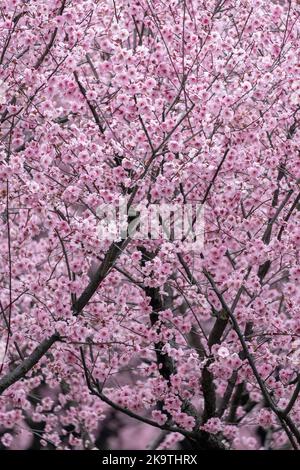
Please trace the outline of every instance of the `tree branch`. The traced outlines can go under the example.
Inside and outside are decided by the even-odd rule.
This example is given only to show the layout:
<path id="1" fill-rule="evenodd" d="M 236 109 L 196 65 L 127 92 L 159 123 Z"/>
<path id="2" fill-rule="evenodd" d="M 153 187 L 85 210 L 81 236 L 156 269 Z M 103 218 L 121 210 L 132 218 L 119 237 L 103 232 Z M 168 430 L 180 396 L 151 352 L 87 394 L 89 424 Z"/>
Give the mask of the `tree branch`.
<path id="1" fill-rule="evenodd" d="M 48 338 L 42 341 L 26 359 L 19 365 L 13 370 L 5 375 L 0 381 L 0 395 L 8 388 L 19 380 L 25 377 L 26 373 L 33 368 L 46 353 L 55 342 L 59 340 L 59 336 L 56 332 Z"/>
<path id="2" fill-rule="evenodd" d="M 78 75 L 76 71 L 74 71 L 73 74 L 80 91 L 84 98 L 90 110 L 99 129 L 102 135 L 104 133 L 104 129 L 100 121 L 99 115 L 98 114 L 95 108 L 89 100 L 86 95 L 86 90 L 80 81 Z"/>
<path id="3" fill-rule="evenodd" d="M 49 53 L 54 43 L 58 30 L 58 29 L 56 26 L 51 36 L 50 40 L 45 49 L 43 53 L 36 62 L 34 66 L 34 69 L 37 70 L 42 64 Z M 62 15 L 63 12 L 65 7 L 66 0 L 62 0 L 62 4 L 58 12 L 58 15 Z"/>
<path id="4" fill-rule="evenodd" d="M 73 312 L 76 317 L 83 309 L 97 290 L 102 282 L 105 278 L 122 252 L 122 250 L 126 247 L 130 240 L 129 236 L 128 238 L 117 243 L 112 243 L 102 262 L 93 276 L 89 284 L 84 290 L 73 306 Z"/>

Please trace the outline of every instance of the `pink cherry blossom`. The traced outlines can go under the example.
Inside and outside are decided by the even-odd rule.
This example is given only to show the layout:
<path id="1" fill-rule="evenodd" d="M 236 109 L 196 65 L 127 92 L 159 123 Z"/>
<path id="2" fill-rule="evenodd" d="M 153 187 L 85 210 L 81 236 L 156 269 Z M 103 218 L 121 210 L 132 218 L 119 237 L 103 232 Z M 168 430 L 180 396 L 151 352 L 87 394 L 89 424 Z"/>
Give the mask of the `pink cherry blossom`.
<path id="1" fill-rule="evenodd" d="M 3 0 L 0 6 L 0 430 L 1 448 L 22 449 L 38 448 L 57 449 L 131 448 L 133 440 L 137 448 L 180 449 L 300 449 L 300 402 L 299 398 L 300 274 L 300 177 L 299 154 L 300 140 L 299 1 L 235 0 L 131 1 L 99 2 L 76 0 L 27 1 Z M 203 242 L 193 245 L 187 236 L 177 236 L 175 225 L 185 221 L 195 235 L 196 217 L 180 219 L 178 209 L 203 205 Z M 152 217 L 141 238 L 125 232 L 128 224 L 141 234 L 140 211 L 148 209 Z M 156 209 L 173 205 L 169 220 Z M 125 210 L 116 230 L 113 214 Z"/>

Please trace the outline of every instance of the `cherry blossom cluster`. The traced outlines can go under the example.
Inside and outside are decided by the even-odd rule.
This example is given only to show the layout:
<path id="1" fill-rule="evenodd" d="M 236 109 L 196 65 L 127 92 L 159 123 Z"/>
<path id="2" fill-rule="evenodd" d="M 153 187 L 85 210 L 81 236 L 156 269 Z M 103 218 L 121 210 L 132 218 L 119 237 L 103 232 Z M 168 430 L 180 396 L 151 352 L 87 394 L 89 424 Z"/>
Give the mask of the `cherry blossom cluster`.
<path id="1" fill-rule="evenodd" d="M 1 0 L 0 9 L 0 439 L 2 448 L 96 449 L 106 445 L 166 449 L 177 448 L 261 449 L 300 448 L 300 257 L 300 3 L 295 0 L 169 0 Z M 205 208 L 204 249 L 192 250 L 179 238 L 104 240 L 98 237 L 99 205 L 116 204 L 124 196 L 129 204 L 202 204 Z M 113 423 L 119 423 L 119 434 Z"/>

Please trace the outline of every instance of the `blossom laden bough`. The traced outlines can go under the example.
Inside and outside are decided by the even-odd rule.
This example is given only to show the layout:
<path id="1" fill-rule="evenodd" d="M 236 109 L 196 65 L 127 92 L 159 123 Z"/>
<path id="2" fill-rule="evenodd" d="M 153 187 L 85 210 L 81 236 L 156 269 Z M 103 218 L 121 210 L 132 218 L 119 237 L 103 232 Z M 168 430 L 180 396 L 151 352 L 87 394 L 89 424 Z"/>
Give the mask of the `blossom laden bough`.
<path id="1" fill-rule="evenodd" d="M 298 351 L 300 330 L 299 255 L 300 177 L 299 154 L 299 84 L 300 6 L 298 1 L 234 0 L 176 0 L 46 1 L 2 0 L 0 8 L 0 319 L 0 445 L 6 448 L 30 448 L 33 444 L 50 449 L 90 449 L 100 445 L 130 447 L 130 434 L 141 449 L 151 445 L 163 449 L 188 446 L 197 449 L 244 448 L 257 449 L 300 448 L 300 388 Z M 133 212 L 140 206 L 149 211 L 154 207 L 204 207 L 202 244 L 190 246 L 184 236 L 176 236 L 176 212 L 156 216 L 156 238 L 147 229 L 140 238 L 142 217 Z M 125 199 L 127 208 L 120 223 L 124 236 L 98 236 L 105 219 L 99 208 L 114 208 Z M 187 220 L 192 233 L 197 233 L 195 214 Z"/>

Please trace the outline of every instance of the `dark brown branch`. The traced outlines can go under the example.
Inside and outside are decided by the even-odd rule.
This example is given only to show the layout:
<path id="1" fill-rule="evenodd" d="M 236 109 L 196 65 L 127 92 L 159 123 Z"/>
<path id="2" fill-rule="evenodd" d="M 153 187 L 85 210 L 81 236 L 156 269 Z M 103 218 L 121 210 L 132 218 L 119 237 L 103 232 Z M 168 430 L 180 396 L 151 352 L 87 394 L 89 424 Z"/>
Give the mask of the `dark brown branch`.
<path id="1" fill-rule="evenodd" d="M 74 315 L 78 315 L 83 309 L 97 290 L 102 282 L 105 278 L 122 252 L 129 242 L 130 238 L 128 238 L 117 243 L 112 243 L 102 262 L 96 271 L 87 287 L 84 290 L 73 306 Z"/>
<path id="2" fill-rule="evenodd" d="M 300 374 L 298 377 L 298 382 L 293 393 L 291 398 L 290 401 L 287 406 L 284 410 L 284 414 L 289 414 L 289 413 L 292 409 L 300 393 Z"/>
<path id="3" fill-rule="evenodd" d="M 199 449 L 225 449 L 224 444 L 216 437 L 206 432 L 200 431 L 189 431 L 167 424 L 161 425 L 146 417 L 137 414 L 128 409 L 121 406 L 109 399 L 102 391 L 97 383 L 93 379 L 90 372 L 87 367 L 84 356 L 83 351 L 80 352 L 87 384 L 91 394 L 98 396 L 105 403 L 115 410 L 120 412 L 136 420 L 165 431 L 180 433 L 190 440 L 192 440 Z"/>
<path id="4" fill-rule="evenodd" d="M 228 147 L 225 151 L 223 156 L 220 162 L 212 179 L 207 189 L 203 198 L 202 203 L 203 204 L 205 203 L 207 199 L 211 189 L 219 173 L 224 162 L 229 151 L 229 149 Z"/>
<path id="5" fill-rule="evenodd" d="M 57 27 L 56 27 L 53 32 L 51 36 L 50 40 L 45 49 L 42 55 L 39 57 L 34 66 L 34 69 L 37 70 L 42 64 L 49 53 L 54 43 L 57 33 Z"/>
<path id="6" fill-rule="evenodd" d="M 0 65 L 2 65 L 4 58 L 6 52 L 8 48 L 13 34 L 19 21 L 19 20 L 28 12 L 24 11 L 15 16 L 12 20 L 14 24 L 12 29 L 9 33 L 4 45 L 3 48 L 0 59 Z"/>
<path id="7" fill-rule="evenodd" d="M 283 426 L 287 425 L 293 433 L 298 443 L 300 444 L 300 433 L 299 431 L 293 422 L 289 417 L 285 415 L 283 411 L 277 407 L 265 385 L 264 381 L 261 377 L 258 371 L 253 357 L 249 350 L 243 334 L 235 317 L 231 310 L 225 301 L 223 296 L 220 292 L 213 278 L 209 272 L 204 268 L 203 272 L 205 276 L 208 280 L 211 285 L 221 304 L 231 321 L 233 326 L 234 331 L 236 332 L 246 358 L 252 370 L 254 376 L 258 384 L 262 394 L 268 405 L 275 414 Z"/>
<path id="8" fill-rule="evenodd" d="M 217 413 L 217 417 L 221 418 L 227 408 L 231 398 L 236 383 L 237 377 L 237 371 L 233 371 L 233 372 L 229 380 L 221 403 Z"/>
<path id="9" fill-rule="evenodd" d="M 35 64 L 34 67 L 35 71 L 36 70 L 40 67 L 46 58 L 50 51 L 54 43 L 58 30 L 58 29 L 56 26 L 47 45 L 43 53 L 39 58 Z M 62 4 L 59 10 L 58 15 L 62 15 L 63 12 L 65 7 L 66 0 L 62 0 Z"/>
<path id="10" fill-rule="evenodd" d="M 159 320 L 159 312 L 167 308 L 166 301 L 168 300 L 163 296 L 161 295 L 158 287 L 149 287 L 147 286 L 144 288 L 146 296 L 150 298 L 150 304 L 152 311 L 150 314 L 150 318 L 151 326 L 154 326 Z M 173 359 L 163 352 L 164 343 L 160 341 L 155 343 L 156 359 L 157 364 L 160 375 L 170 384 L 171 375 L 175 372 L 174 367 Z M 139 247 L 139 250 L 142 254 L 142 258 L 141 263 L 143 267 L 147 261 L 155 258 L 156 254 L 148 252 L 144 247 Z"/>
<path id="11" fill-rule="evenodd" d="M 222 309 L 219 313 L 218 311 L 218 316 L 214 324 L 209 336 L 208 343 L 209 348 L 210 348 L 214 345 L 220 342 L 222 336 L 228 323 L 228 317 L 225 315 L 223 310 Z"/>
<path id="12" fill-rule="evenodd" d="M 293 190 L 289 190 L 285 198 L 277 210 L 275 214 L 268 222 L 268 224 L 264 234 L 262 238 L 262 241 L 267 245 L 270 243 L 272 228 L 280 213 L 283 209 L 287 203 L 291 196 L 293 192 Z"/>
<path id="13" fill-rule="evenodd" d="M 298 194 L 288 213 L 284 219 L 285 222 L 287 222 L 295 209 L 298 205 L 300 201 L 300 193 L 298 193 Z M 281 240 L 281 237 L 284 230 L 284 226 L 283 225 L 280 229 L 278 236 L 278 240 Z"/>
<path id="14" fill-rule="evenodd" d="M 213 379 L 213 373 L 209 370 L 209 366 L 213 360 L 209 360 L 205 365 L 202 372 L 201 383 L 202 390 L 204 399 L 204 409 L 202 418 L 202 422 L 205 423 L 209 419 L 215 415 L 216 405 L 216 398 L 215 385 Z"/>
<path id="15" fill-rule="evenodd" d="M 73 74 L 80 91 L 84 98 L 90 110 L 99 129 L 102 135 L 104 133 L 104 129 L 100 121 L 99 115 L 98 114 L 95 108 L 89 100 L 86 95 L 86 90 L 80 81 L 78 77 L 78 75 L 76 71 L 74 71 Z"/>
<path id="16" fill-rule="evenodd" d="M 239 384 L 238 384 L 236 388 L 232 398 L 231 405 L 228 417 L 227 418 L 227 422 L 232 423 L 236 422 L 236 414 L 244 389 L 244 382 L 243 382 Z"/>
<path id="17" fill-rule="evenodd" d="M 55 342 L 59 340 L 59 336 L 56 332 L 48 338 L 42 341 L 26 359 L 19 365 L 13 370 L 0 379 L 0 395 L 8 388 L 19 380 L 25 377 L 26 373 L 30 371 L 39 361 L 47 352 Z"/>

